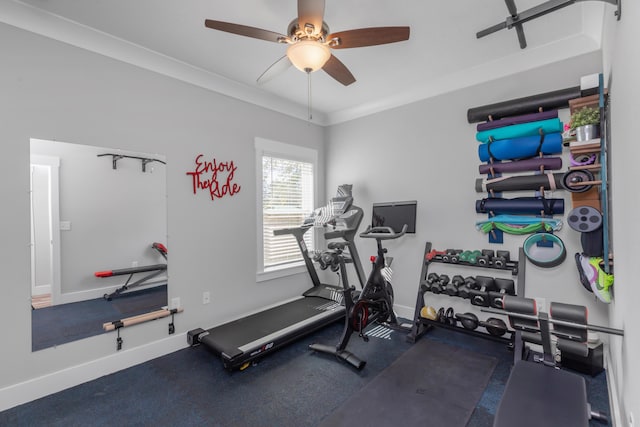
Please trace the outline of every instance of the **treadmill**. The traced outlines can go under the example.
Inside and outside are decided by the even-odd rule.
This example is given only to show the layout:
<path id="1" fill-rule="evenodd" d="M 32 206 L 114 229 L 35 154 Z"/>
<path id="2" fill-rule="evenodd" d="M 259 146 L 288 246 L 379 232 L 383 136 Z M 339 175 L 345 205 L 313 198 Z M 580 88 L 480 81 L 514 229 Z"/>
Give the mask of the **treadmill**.
<path id="1" fill-rule="evenodd" d="M 353 264 L 362 288 L 366 279 L 354 241 L 358 229 L 363 217 L 362 209 L 351 204 L 353 199 L 350 195 L 333 198 L 327 207 L 319 209 L 299 227 L 275 230 L 274 235 L 292 234 L 296 239 L 308 272 L 314 285 L 296 299 L 224 324 L 206 330 L 199 328 L 189 331 L 187 335 L 188 343 L 192 346 L 201 345 L 221 357 L 224 367 L 229 370 L 244 369 L 254 360 L 280 348 L 285 345 L 332 323 L 343 319 L 346 313 L 343 300 L 343 287 L 321 283 L 304 241 L 304 234 L 318 225 L 325 227 L 324 236 L 326 240 L 342 239 L 348 246 L 348 262 Z"/>

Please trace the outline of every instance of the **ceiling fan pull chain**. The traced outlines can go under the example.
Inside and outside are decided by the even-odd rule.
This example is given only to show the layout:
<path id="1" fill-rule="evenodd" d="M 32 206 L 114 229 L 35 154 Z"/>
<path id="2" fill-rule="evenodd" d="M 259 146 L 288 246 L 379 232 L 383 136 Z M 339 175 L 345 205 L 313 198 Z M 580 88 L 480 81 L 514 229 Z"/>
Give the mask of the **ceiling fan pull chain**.
<path id="1" fill-rule="evenodd" d="M 311 121 L 312 119 L 312 102 L 311 81 L 311 72 L 307 70 L 308 86 L 308 120 Z"/>

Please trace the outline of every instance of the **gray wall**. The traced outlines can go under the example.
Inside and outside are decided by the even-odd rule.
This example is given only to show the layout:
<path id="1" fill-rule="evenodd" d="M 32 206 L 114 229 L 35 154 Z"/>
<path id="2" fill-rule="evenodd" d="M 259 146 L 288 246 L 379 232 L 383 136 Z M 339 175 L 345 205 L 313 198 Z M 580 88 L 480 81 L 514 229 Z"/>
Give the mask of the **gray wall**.
<path id="1" fill-rule="evenodd" d="M 425 242 L 431 241 L 435 249 L 442 250 L 448 248 L 509 250 L 515 257 L 526 236 L 505 235 L 503 245 L 489 244 L 487 236 L 475 229 L 475 222 L 487 218 L 475 213 L 475 200 L 486 197 L 486 193 L 476 193 L 474 184 L 479 175 L 475 125 L 466 123 L 467 108 L 578 85 L 580 76 L 598 72 L 601 68 L 600 57 L 596 53 L 423 101 L 332 127 L 329 131 L 327 162 L 327 184 L 330 189 L 339 179 L 353 182 L 356 200 L 366 209 L 369 219 L 372 202 L 418 199 L 417 233 L 391 244 L 394 260 L 394 287 L 397 305 L 414 308 Z M 607 310 L 604 305 L 595 303 L 592 294 L 587 293 L 580 284 L 572 256 L 579 249 L 579 234 L 565 225 L 558 235 L 564 240 L 569 255 L 566 262 L 556 268 L 546 269 L 527 264 L 526 296 L 544 298 L 546 302 L 557 301 L 588 305 L 592 322 L 607 323 Z M 470 311 L 470 303 L 459 299 L 429 294 L 428 304 L 436 308 L 452 306 L 457 310 Z M 571 209 L 569 194 L 559 189 L 551 195 L 556 198 L 566 198 L 566 212 Z M 533 192 L 504 194 L 506 197 L 533 196 Z M 474 275 L 483 273 L 457 270 L 453 274 Z M 568 122 L 568 110 L 561 110 L 561 118 Z M 359 246 L 373 248 L 371 243 L 362 241 Z M 488 314 L 478 312 L 479 318 L 486 318 Z M 369 254 L 361 249 L 363 256 Z"/>
<path id="2" fill-rule="evenodd" d="M 256 283 L 256 230 L 255 160 L 254 141 L 255 136 L 320 149 L 319 168 L 323 171 L 323 130 L 314 125 L 235 100 L 79 49 L 0 24 L 0 43 L 3 59 L 0 69 L 0 89 L 4 102 L 0 103 L 0 137 L 5 161 L 0 169 L 0 191 L 3 200 L 0 257 L 2 261 L 2 298 L 5 318 L 10 319 L 11 327 L 5 328 L 0 371 L 0 389 L 115 354 L 114 335 L 108 334 L 32 353 L 30 333 L 29 188 L 29 138 L 46 139 L 150 153 L 160 153 L 166 156 L 168 247 L 171 251 L 169 297 L 179 297 L 185 310 L 176 320 L 177 334 L 198 327 L 208 327 L 256 308 L 297 295 L 310 284 L 308 277 L 302 274 L 275 281 Z M 195 168 L 195 157 L 200 154 L 223 161 L 233 160 L 238 168 L 234 182 L 242 187 L 238 194 L 213 201 L 203 193 L 193 195 L 189 173 Z M 126 331 L 125 350 L 167 338 L 166 323 L 152 322 Z M 202 304 L 202 291 L 210 291 L 212 302 L 206 306 Z M 321 172 L 319 194 L 325 194 Z"/>

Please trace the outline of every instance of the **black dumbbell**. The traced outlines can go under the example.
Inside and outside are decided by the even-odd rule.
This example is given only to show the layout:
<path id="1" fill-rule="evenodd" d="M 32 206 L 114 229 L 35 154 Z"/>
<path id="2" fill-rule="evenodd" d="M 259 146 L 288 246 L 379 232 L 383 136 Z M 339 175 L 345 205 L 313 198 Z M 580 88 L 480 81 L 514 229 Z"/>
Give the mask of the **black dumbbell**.
<path id="1" fill-rule="evenodd" d="M 494 279 L 496 289 L 498 290 L 489 291 L 490 305 L 495 308 L 502 309 L 503 307 L 502 299 L 505 294 L 511 295 L 515 295 L 515 285 L 514 280 L 511 279 L 497 278 Z"/>
<path id="2" fill-rule="evenodd" d="M 510 260 L 510 251 L 498 250 L 496 253 L 495 257 L 492 258 L 492 266 L 498 268 L 502 268 L 506 267 L 506 265 Z"/>
<path id="3" fill-rule="evenodd" d="M 458 290 L 464 283 L 464 278 L 460 275 L 455 275 L 451 280 L 451 282 L 446 285 L 445 288 L 445 292 L 450 296 L 457 296 L 458 294 Z"/>
<path id="4" fill-rule="evenodd" d="M 430 291 L 436 294 L 440 294 L 444 292 L 447 285 L 450 281 L 449 275 L 443 274 L 439 276 L 438 281 L 434 282 L 431 286 Z"/>
<path id="5" fill-rule="evenodd" d="M 444 307 L 441 307 L 438 312 L 438 319 L 440 323 L 451 326 L 455 326 L 456 322 L 456 318 L 454 315 L 454 311 L 452 307 L 447 308 L 445 312 Z"/>
<path id="6" fill-rule="evenodd" d="M 475 279 L 476 281 L 475 288 L 470 289 L 470 296 L 471 304 L 473 305 L 489 307 L 490 305 L 489 291 L 496 290 L 495 286 L 495 282 L 494 278 L 485 276 L 476 276 Z"/>
<path id="7" fill-rule="evenodd" d="M 434 283 L 438 283 L 439 281 L 439 275 L 435 273 L 430 273 L 427 277 L 426 283 L 421 285 L 421 290 L 424 292 L 431 291 L 431 287 Z"/>
<path id="8" fill-rule="evenodd" d="M 495 256 L 495 252 L 493 250 L 489 249 L 484 249 L 481 251 L 481 255 L 477 258 L 477 264 L 483 266 L 489 266 L 493 257 Z"/>
<path id="9" fill-rule="evenodd" d="M 446 263 L 455 263 L 459 262 L 459 254 L 463 251 L 459 249 L 446 249 L 444 254 L 442 256 L 442 261 Z"/>
<path id="10" fill-rule="evenodd" d="M 471 298 L 469 293 L 471 289 L 476 286 L 476 281 L 474 277 L 470 276 L 469 276 L 464 279 L 464 283 L 462 285 L 458 287 L 458 297 L 465 298 L 463 299 L 467 299 Z"/>

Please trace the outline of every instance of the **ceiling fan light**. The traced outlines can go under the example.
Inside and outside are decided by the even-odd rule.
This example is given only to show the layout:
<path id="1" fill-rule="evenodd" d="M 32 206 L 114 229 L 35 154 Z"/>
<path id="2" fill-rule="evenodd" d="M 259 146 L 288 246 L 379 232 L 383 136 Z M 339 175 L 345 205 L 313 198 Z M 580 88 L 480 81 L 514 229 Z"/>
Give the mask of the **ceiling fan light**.
<path id="1" fill-rule="evenodd" d="M 292 64 L 301 71 L 306 72 L 312 72 L 322 68 L 331 56 L 331 53 L 329 47 L 323 44 L 313 40 L 302 40 L 288 46 L 287 55 Z"/>

